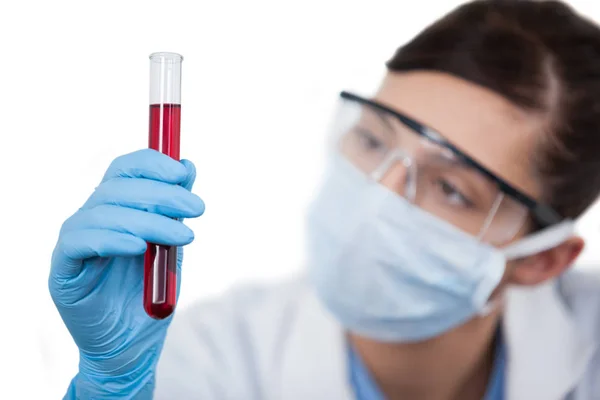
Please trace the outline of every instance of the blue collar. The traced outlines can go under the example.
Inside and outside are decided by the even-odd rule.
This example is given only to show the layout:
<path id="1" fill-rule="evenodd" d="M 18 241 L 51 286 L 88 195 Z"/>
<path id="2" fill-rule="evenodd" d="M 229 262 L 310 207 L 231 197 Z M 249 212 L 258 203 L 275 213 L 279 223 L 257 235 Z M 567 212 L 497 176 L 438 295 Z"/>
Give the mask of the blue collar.
<path id="1" fill-rule="evenodd" d="M 381 392 L 357 353 L 349 344 L 348 351 L 349 378 L 357 400 L 385 400 L 385 396 Z M 504 400 L 505 360 L 506 360 L 505 347 L 502 339 L 499 335 L 497 342 L 496 352 L 493 369 L 484 400 Z"/>

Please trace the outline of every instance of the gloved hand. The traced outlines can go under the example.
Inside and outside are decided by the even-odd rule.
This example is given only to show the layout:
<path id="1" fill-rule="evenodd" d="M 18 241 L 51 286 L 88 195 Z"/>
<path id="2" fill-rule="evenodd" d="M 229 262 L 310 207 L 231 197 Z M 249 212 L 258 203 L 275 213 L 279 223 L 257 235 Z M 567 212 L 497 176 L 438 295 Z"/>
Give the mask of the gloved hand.
<path id="1" fill-rule="evenodd" d="M 146 241 L 159 244 L 181 246 L 189 244 L 194 238 L 193 232 L 181 222 L 175 219 L 199 217 L 204 211 L 204 202 L 190 191 L 195 179 L 195 168 L 189 160 L 178 162 L 154 150 L 142 150 L 115 159 L 107 171 L 101 183 L 81 209 L 64 223 L 53 255 L 49 283 L 49 289 L 53 300 L 80 353 L 79 373 L 73 380 L 65 398 L 89 399 L 120 398 L 151 398 L 154 385 L 154 372 L 172 316 L 163 320 L 154 320 L 145 313 L 143 306 L 143 269 Z M 183 254 L 180 246 L 177 265 L 179 274 Z"/>

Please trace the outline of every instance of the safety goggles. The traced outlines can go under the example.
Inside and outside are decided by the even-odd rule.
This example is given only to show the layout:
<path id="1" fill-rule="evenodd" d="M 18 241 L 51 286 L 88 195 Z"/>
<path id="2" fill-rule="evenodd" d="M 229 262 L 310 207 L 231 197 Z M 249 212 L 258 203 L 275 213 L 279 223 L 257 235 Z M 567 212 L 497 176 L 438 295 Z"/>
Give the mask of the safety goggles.
<path id="1" fill-rule="evenodd" d="M 463 231 L 491 244 L 499 245 L 510 241 L 530 216 L 540 229 L 561 222 L 561 216 L 549 206 L 539 203 L 490 171 L 446 140 L 440 133 L 401 113 L 377 102 L 346 92 L 342 92 L 340 108 L 335 121 L 333 134 L 334 148 L 355 166 L 374 180 L 380 182 L 393 170 L 394 181 L 393 190 L 422 209 L 452 224 Z"/>

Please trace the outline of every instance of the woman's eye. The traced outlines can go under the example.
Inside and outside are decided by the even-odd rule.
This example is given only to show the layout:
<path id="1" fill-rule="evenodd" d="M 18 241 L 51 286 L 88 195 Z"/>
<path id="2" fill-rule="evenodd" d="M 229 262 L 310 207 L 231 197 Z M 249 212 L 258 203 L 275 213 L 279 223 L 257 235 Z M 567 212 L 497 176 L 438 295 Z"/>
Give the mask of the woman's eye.
<path id="1" fill-rule="evenodd" d="M 464 195 L 454 185 L 447 181 L 443 179 L 438 179 L 437 184 L 441 191 L 444 197 L 453 205 L 471 208 L 474 206 L 474 203 Z"/>
<path id="2" fill-rule="evenodd" d="M 355 132 L 358 137 L 360 144 L 368 150 L 381 150 L 385 146 L 383 142 L 373 134 L 367 130 L 361 129 L 356 129 Z"/>

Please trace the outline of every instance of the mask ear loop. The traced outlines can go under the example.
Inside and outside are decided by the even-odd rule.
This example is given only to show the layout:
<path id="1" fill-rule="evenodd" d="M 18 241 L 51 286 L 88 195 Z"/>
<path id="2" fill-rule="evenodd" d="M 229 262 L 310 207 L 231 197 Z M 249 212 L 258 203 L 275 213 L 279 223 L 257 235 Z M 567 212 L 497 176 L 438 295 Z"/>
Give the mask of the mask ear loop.
<path id="1" fill-rule="evenodd" d="M 501 250 L 507 260 L 512 260 L 529 256 L 556 247 L 572 236 L 575 230 L 575 222 L 569 218 L 559 223 L 543 229 L 531 235 L 525 237 L 512 244 L 509 245 Z"/>
<path id="2" fill-rule="evenodd" d="M 501 250 L 507 260 L 512 260 L 529 256 L 547 250 L 551 249 L 559 245 L 569 238 L 575 232 L 575 222 L 570 219 L 566 220 L 537 232 L 518 241 L 502 249 Z M 504 295 L 500 294 L 497 298 L 489 301 L 479 310 L 478 315 L 484 317 L 488 315 L 496 309 L 504 301 Z"/>

